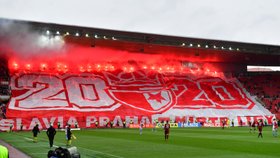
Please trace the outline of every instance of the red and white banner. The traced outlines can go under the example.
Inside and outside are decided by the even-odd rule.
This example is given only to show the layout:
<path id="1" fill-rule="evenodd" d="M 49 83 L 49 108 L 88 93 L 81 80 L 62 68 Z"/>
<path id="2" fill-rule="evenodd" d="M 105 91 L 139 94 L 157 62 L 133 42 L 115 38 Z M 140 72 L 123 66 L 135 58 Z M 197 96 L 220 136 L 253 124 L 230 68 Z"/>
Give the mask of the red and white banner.
<path id="1" fill-rule="evenodd" d="M 134 120 L 138 122 L 148 120 L 147 125 L 151 122 L 153 116 L 172 113 L 173 116 L 184 116 L 187 114 L 178 114 L 177 111 L 192 110 L 196 111 L 205 109 L 226 110 L 237 109 L 246 110 L 250 110 L 254 108 L 255 104 L 239 85 L 233 81 L 229 81 L 214 77 L 193 79 L 183 76 L 165 75 L 153 72 L 143 71 L 128 72 L 118 71 L 113 72 L 98 72 L 94 73 L 68 74 L 30 73 L 12 74 L 11 82 L 12 96 L 8 106 L 7 113 L 8 118 L 13 119 L 14 126 L 19 118 L 24 125 L 27 122 L 32 123 L 33 119 L 38 119 L 37 122 L 51 122 L 55 123 L 59 121 L 63 123 L 70 122 L 80 121 L 81 127 L 90 127 L 87 123 L 102 119 L 109 121 L 115 120 L 116 116 L 121 121 L 136 119 Z M 43 128 L 48 125 L 42 126 Z"/>

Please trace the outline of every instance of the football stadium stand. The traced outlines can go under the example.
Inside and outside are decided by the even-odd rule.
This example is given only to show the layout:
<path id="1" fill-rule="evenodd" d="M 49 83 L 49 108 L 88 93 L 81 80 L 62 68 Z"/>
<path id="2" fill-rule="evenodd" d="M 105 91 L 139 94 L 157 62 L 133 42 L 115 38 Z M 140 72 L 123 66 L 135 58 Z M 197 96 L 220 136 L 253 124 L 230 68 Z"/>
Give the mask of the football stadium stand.
<path id="1" fill-rule="evenodd" d="M 9 46 L 0 39 L 0 53 L 6 53 L 5 58 L 0 57 L 0 93 L 2 117 L 7 119 L 0 119 L 0 130 L 7 130 L 11 127 L 15 130 L 31 130 L 36 124 L 45 129 L 52 123 L 56 127 L 63 127 L 67 124 L 76 125 L 81 128 L 107 127 L 110 121 L 114 127 L 122 127 L 124 122 L 128 127 L 138 127 L 141 122 L 149 127 L 155 120 L 160 121 L 169 120 L 173 122 L 194 123 L 198 122 L 206 126 L 220 126 L 223 121 L 231 120 L 237 125 L 242 121 L 246 126 L 249 121 L 261 119 L 266 120 L 270 125 L 273 118 L 279 114 L 280 95 L 279 74 L 269 73 L 263 74 L 247 73 L 246 65 L 279 65 L 279 47 L 263 45 L 233 42 L 177 37 L 88 28 L 31 22 L 25 22 L 26 25 L 30 25 L 30 30 L 35 30 L 32 35 L 39 34 L 41 42 L 59 43 L 54 40 L 62 40 L 67 49 L 56 47 L 56 56 L 47 49 L 43 49 L 47 55 L 41 56 L 35 52 L 28 58 L 22 59 L 18 49 L 3 49 Z M 242 74 L 235 77 L 230 74 Z M 16 21 L 12 24 L 20 23 Z"/>
<path id="2" fill-rule="evenodd" d="M 248 73 L 245 75 L 239 76 L 238 79 L 239 79 L 250 94 L 258 97 L 259 101 L 261 101 L 265 107 L 271 111 L 272 113 L 277 114 L 277 115 L 279 119 L 280 107 L 280 74 L 278 73 Z"/>

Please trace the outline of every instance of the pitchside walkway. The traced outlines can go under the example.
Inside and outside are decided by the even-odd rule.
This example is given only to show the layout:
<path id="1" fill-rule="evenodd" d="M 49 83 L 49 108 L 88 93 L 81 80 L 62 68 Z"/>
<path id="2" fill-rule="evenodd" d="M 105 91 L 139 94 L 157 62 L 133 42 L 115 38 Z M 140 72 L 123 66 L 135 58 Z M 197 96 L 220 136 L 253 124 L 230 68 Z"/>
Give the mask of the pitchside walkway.
<path id="1" fill-rule="evenodd" d="M 9 152 L 9 158 L 32 158 L 30 157 L 18 150 L 12 146 L 1 140 L 0 139 L 0 144 L 8 148 Z"/>

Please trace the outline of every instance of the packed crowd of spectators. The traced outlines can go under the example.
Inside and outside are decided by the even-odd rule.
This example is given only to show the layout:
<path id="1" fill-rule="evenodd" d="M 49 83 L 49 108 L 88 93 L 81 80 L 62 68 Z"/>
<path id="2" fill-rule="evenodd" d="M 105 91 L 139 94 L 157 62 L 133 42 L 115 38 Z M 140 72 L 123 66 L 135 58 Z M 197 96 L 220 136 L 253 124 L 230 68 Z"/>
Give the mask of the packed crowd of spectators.
<path id="1" fill-rule="evenodd" d="M 10 96 L 11 95 L 11 91 L 9 86 L 7 85 L 0 85 L 0 95 L 6 95 Z"/>
<path id="2" fill-rule="evenodd" d="M 1 118 L 5 119 L 6 117 L 6 104 L 2 103 L 0 103 L 1 104 L 0 107 L 1 108 L 0 113 L 0 118 Z"/>
<path id="3" fill-rule="evenodd" d="M 259 101 L 263 103 L 267 109 L 276 114 L 279 113 L 280 115 L 280 73 L 274 72 L 276 73 L 258 73 L 242 74 L 238 76 L 239 81 L 243 84 L 244 88 L 252 95 L 258 97 Z"/>
<path id="4" fill-rule="evenodd" d="M 11 94 L 11 90 L 9 84 L 9 74 L 6 61 L 5 60 L 0 58 L 0 118 L 6 118 L 6 104 L 8 100 L 5 98 L 9 98 L 6 96 L 10 96 Z"/>

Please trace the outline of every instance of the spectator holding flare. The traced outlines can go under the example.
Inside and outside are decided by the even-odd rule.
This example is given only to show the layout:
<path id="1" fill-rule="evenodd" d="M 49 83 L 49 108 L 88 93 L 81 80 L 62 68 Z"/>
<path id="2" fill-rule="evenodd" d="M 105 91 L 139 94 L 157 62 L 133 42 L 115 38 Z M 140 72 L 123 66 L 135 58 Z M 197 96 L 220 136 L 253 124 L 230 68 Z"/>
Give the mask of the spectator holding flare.
<path id="1" fill-rule="evenodd" d="M 165 125 L 164 126 L 165 142 L 166 141 L 167 141 L 169 137 L 170 127 L 170 125 L 168 121 L 167 121 Z"/>
<path id="2" fill-rule="evenodd" d="M 262 120 L 260 119 L 257 124 L 259 132 L 258 137 L 259 139 L 260 135 L 262 139 L 263 138 L 262 131 L 264 125 Z"/>
<path id="3" fill-rule="evenodd" d="M 50 148 L 53 147 L 53 143 L 54 137 L 56 133 L 56 131 L 52 124 L 50 124 L 50 126 L 47 130 L 47 132 L 46 132 L 49 139 L 49 142 Z"/>
<path id="4" fill-rule="evenodd" d="M 37 124 L 36 124 L 33 129 L 32 131 L 33 135 L 33 142 L 36 143 L 37 143 L 38 139 L 37 138 L 38 133 L 40 133 L 39 129 L 39 125 Z"/>
<path id="5" fill-rule="evenodd" d="M 272 124 L 272 133 L 274 137 L 277 137 L 278 135 L 277 131 L 278 133 L 278 123 L 276 119 L 274 117 Z"/>

